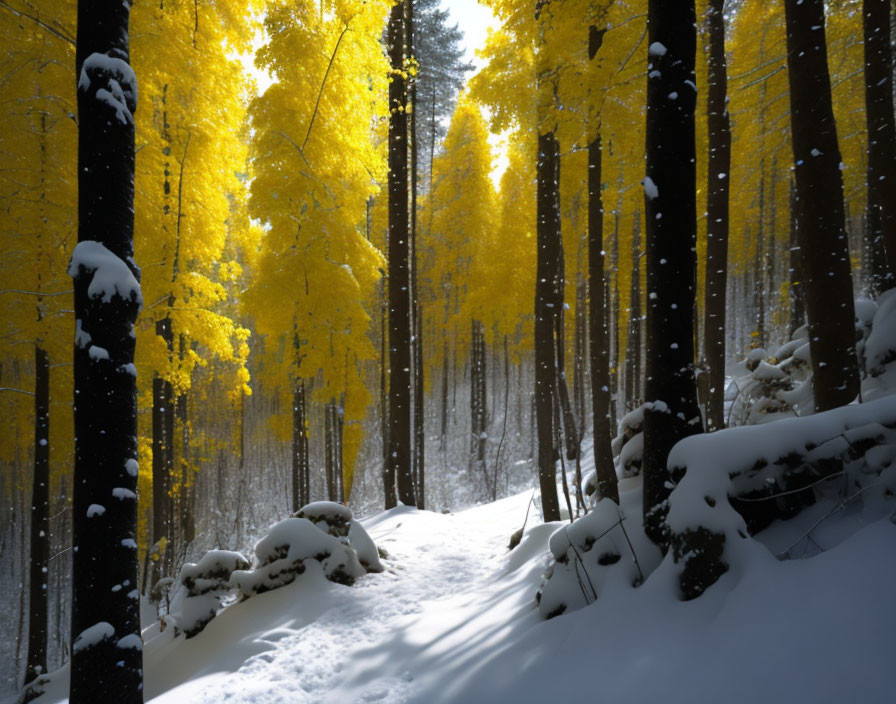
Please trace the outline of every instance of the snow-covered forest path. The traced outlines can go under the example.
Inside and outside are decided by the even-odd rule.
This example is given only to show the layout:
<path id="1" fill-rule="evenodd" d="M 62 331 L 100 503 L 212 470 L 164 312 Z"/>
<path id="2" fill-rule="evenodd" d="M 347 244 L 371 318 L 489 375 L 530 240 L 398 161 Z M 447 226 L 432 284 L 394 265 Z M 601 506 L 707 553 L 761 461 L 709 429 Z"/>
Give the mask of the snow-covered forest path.
<path id="1" fill-rule="evenodd" d="M 413 692 L 416 678 L 431 676 L 433 667 L 424 672 L 402 669 L 399 662 L 405 654 L 411 660 L 425 651 L 435 659 L 450 658 L 455 666 L 472 638 L 488 637 L 490 619 L 484 624 L 480 619 L 491 611 L 495 579 L 533 556 L 526 551 L 514 551 L 514 564 L 507 564 L 509 536 L 522 525 L 529 497 L 528 493 L 455 514 L 439 514 L 401 507 L 363 522 L 376 544 L 388 552 L 385 573 L 368 575 L 349 588 L 328 583 L 313 569 L 288 587 L 259 596 L 220 614 L 197 639 L 146 650 L 146 700 L 160 703 L 265 702 L 306 702 L 403 701 Z M 514 609 L 529 610 L 535 623 L 534 589 L 524 587 L 518 595 L 505 594 Z M 504 608 L 493 616 L 495 629 L 508 618 Z M 530 526 L 539 520 L 533 511 L 529 516 Z M 538 577 L 530 574 L 525 581 L 530 585 Z"/>

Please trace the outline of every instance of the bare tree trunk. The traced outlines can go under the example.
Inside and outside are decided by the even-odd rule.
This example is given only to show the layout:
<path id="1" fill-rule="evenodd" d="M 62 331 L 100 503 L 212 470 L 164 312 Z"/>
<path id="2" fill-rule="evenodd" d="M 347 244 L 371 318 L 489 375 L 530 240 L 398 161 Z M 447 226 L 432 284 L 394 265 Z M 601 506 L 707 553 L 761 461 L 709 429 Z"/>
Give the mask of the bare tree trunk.
<path id="1" fill-rule="evenodd" d="M 598 498 L 609 498 L 619 504 L 618 484 L 611 447 L 612 434 L 609 359 L 609 331 L 605 323 L 605 313 L 608 302 L 605 298 L 603 223 L 604 212 L 601 189 L 602 173 L 602 150 L 600 125 L 597 125 L 588 149 L 588 271 L 590 302 L 589 313 L 589 341 L 593 422 L 593 439 Z M 591 25 L 589 29 L 589 57 L 593 62 L 601 45 L 605 30 Z"/>
<path id="2" fill-rule="evenodd" d="M 878 268 L 881 272 L 874 282 L 874 289 L 883 290 L 896 286 L 896 123 L 893 106 L 893 54 L 891 44 L 891 15 L 890 0 L 863 0 L 864 61 L 867 132 L 869 136 L 867 169 L 869 238 L 873 244 L 873 251 L 886 251 L 886 263 Z"/>
<path id="3" fill-rule="evenodd" d="M 389 451 L 387 460 L 395 474 L 398 487 L 398 498 L 404 505 L 416 505 L 412 469 L 411 382 L 411 339 L 412 333 L 409 258 L 408 157 L 407 91 L 404 77 L 406 37 L 404 1 L 393 6 L 388 27 L 389 55 L 392 71 L 389 93 L 390 122 L 389 127 L 389 319 Z"/>
<path id="4" fill-rule="evenodd" d="M 853 291 L 847 239 L 845 231 L 841 161 L 831 99 L 831 88 L 828 70 L 823 0 L 785 0 L 792 135 L 799 223 L 805 280 L 815 407 L 818 412 L 850 403 L 858 394 L 859 384 L 855 344 Z"/>
<path id="5" fill-rule="evenodd" d="M 709 370 L 709 395 L 706 407 L 707 431 L 725 428 L 724 414 L 726 303 L 728 263 L 730 161 L 731 157 L 731 141 L 730 118 L 727 106 L 727 66 L 725 54 L 724 0 L 710 0 L 706 16 L 709 39 L 708 66 L 707 131 L 709 141 L 707 179 L 707 242 L 705 288 L 704 357 Z"/>

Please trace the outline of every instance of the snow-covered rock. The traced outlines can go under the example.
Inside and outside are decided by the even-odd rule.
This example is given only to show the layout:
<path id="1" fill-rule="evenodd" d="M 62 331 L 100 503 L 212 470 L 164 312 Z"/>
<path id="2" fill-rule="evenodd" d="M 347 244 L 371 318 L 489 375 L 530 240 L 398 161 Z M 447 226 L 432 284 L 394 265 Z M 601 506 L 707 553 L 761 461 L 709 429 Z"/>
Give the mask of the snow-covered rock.
<path id="1" fill-rule="evenodd" d="M 191 638 L 201 632 L 210 621 L 216 616 L 224 600 L 233 592 L 233 586 L 230 580 L 233 571 L 249 569 L 250 563 L 241 553 L 224 550 L 211 550 L 204 555 L 198 563 L 187 563 L 181 568 L 178 580 L 179 588 L 174 595 L 168 617 L 173 619 L 175 626 L 183 630 L 187 638 Z"/>

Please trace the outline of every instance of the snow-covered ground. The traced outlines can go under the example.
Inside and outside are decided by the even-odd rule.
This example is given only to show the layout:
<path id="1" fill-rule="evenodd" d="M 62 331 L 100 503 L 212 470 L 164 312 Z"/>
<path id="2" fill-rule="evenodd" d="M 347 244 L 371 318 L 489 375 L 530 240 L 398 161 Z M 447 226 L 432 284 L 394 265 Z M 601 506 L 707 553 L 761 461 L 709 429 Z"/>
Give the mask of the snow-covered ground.
<path id="1" fill-rule="evenodd" d="M 399 508 L 362 521 L 375 542 L 389 553 L 385 573 L 364 575 L 352 588 L 326 581 L 315 563 L 292 584 L 225 609 L 200 635 L 188 641 L 152 627 L 145 635 L 146 700 L 156 704 L 220 702 L 339 702 L 453 702 L 472 703 L 569 701 L 644 702 L 893 702 L 896 698 L 892 667 L 896 654 L 896 526 L 888 519 L 872 520 L 859 508 L 843 511 L 826 523 L 826 551 L 807 559 L 767 563 L 742 575 L 730 589 L 722 580 L 696 601 L 679 602 L 662 581 L 649 579 L 638 589 L 615 590 L 590 606 L 547 621 L 541 619 L 534 599 L 548 555 L 548 539 L 560 524 L 543 524 L 531 509 L 523 542 L 511 552 L 506 548 L 510 535 L 521 527 L 532 493 L 528 492 L 450 515 Z M 774 551 L 797 537 L 827 509 L 823 502 L 789 522 L 775 523 L 762 540 Z M 64 677 L 61 672 L 42 703 L 64 700 Z"/>

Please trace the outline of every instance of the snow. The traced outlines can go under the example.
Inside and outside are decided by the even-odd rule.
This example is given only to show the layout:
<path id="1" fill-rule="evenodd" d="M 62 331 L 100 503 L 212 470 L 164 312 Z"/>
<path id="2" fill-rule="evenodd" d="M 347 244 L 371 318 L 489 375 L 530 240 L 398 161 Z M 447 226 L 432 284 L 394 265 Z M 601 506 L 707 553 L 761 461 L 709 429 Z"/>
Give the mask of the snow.
<path id="1" fill-rule="evenodd" d="M 87 273 L 94 272 L 88 288 L 88 295 L 92 298 L 99 298 L 105 303 L 110 302 L 113 295 L 117 295 L 126 300 L 133 300 L 141 306 L 143 301 L 140 285 L 131 270 L 125 262 L 99 242 L 91 240 L 78 242 L 73 252 L 68 271 L 69 276 L 76 278 L 80 276 L 83 268 Z"/>
<path id="2" fill-rule="evenodd" d="M 136 459 L 128 459 L 125 463 L 125 468 L 128 474 L 133 477 L 137 477 L 139 472 L 139 467 L 138 463 Z"/>
<path id="3" fill-rule="evenodd" d="M 667 49 L 662 43 L 658 42 L 652 42 L 648 48 L 648 56 L 656 56 L 660 57 L 665 55 L 667 53 Z"/>
<path id="4" fill-rule="evenodd" d="M 120 500 L 131 499 L 135 500 L 137 496 L 132 490 L 125 488 L 119 487 L 115 487 L 112 491 L 113 497 Z"/>
<path id="5" fill-rule="evenodd" d="M 141 637 L 137 634 L 130 634 L 117 641 L 116 645 L 119 649 L 131 649 L 142 650 L 143 644 Z"/>
<path id="6" fill-rule="evenodd" d="M 542 524 L 532 511 L 518 547 L 508 552 L 507 541 L 523 524 L 532 491 L 456 513 L 442 515 L 402 506 L 352 523 L 348 537 L 357 551 L 355 524 L 387 553 L 381 574 L 360 574 L 352 587 L 328 581 L 323 563 L 311 559 L 290 584 L 226 607 L 194 638 L 156 622 L 143 632 L 146 701 L 154 704 L 387 702 L 405 704 L 583 701 L 688 703 L 716 701 L 772 704 L 801 701 L 883 703 L 892 700 L 896 578 L 896 526 L 891 518 L 896 502 L 882 487 L 896 484 L 891 453 L 867 451 L 865 464 L 884 469 L 881 488 L 866 491 L 864 507 L 853 504 L 822 523 L 812 535 L 828 549 L 805 559 L 778 560 L 773 557 L 837 507 L 837 496 L 828 496 L 790 521 L 778 521 L 754 538 L 739 538 L 741 561 L 698 599 L 682 603 L 672 587 L 678 574 L 670 553 L 664 561 L 640 531 L 640 476 L 620 481 L 621 511 L 629 538 L 620 530 L 620 509 L 606 500 L 577 523 Z M 729 482 L 725 467 L 775 453 L 827 433 L 896 423 L 896 397 L 787 422 L 722 431 L 681 443 L 674 452 Z M 259 559 L 282 554 L 284 544 L 345 545 L 307 520 L 293 517 L 277 523 L 255 549 Z M 562 597 L 569 607 L 563 614 L 544 621 L 535 597 L 551 559 L 563 555 L 543 591 L 542 602 Z M 222 565 L 225 572 L 238 563 L 239 554 L 220 551 L 181 571 L 198 579 Z M 64 701 L 67 670 L 51 674 L 42 703 Z M 573 544 L 585 560 L 607 558 L 588 567 L 594 593 L 582 575 L 586 599 L 576 577 Z M 685 506 L 676 493 L 686 494 L 687 474 L 673 493 L 672 513 Z M 638 427 L 643 408 L 623 419 L 625 427 Z M 593 457 L 583 458 L 583 473 L 593 472 Z M 693 474 L 703 487 L 702 468 Z"/>
<path id="7" fill-rule="evenodd" d="M 105 512 L 105 507 L 101 505 L 95 504 L 91 504 L 88 508 L 86 514 L 89 519 L 96 516 L 102 516 Z"/>
<path id="8" fill-rule="evenodd" d="M 88 354 L 90 359 L 97 360 L 109 360 L 109 355 L 108 351 L 104 348 L 100 347 L 96 345 L 91 345 L 88 350 Z"/>
<path id="9" fill-rule="evenodd" d="M 138 93 L 136 76 L 130 65 L 122 59 L 94 52 L 84 60 L 78 82 L 78 90 L 84 92 L 89 91 L 95 80 L 102 84 L 96 91 L 95 95 L 97 100 L 113 109 L 120 124 L 134 124 L 133 112 L 136 108 Z"/>
<path id="10" fill-rule="evenodd" d="M 72 648 L 75 654 L 97 645 L 103 641 L 111 638 L 115 635 L 115 630 L 113 626 L 107 622 L 102 621 L 97 623 L 81 632 L 74 640 Z"/>
<path id="11" fill-rule="evenodd" d="M 658 188 L 652 179 L 647 175 L 642 182 L 644 189 L 645 194 L 650 200 L 656 199 L 659 195 Z"/>

